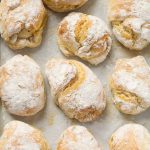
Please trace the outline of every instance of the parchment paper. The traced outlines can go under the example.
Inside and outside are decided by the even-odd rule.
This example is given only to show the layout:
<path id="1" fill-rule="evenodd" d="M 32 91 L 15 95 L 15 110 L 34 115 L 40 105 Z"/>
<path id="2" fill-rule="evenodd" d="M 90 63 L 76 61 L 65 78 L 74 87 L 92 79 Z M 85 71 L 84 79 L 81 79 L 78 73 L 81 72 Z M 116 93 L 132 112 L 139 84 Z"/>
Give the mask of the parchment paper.
<path id="1" fill-rule="evenodd" d="M 2 133 L 2 129 L 5 124 L 10 121 L 15 119 L 23 121 L 32 125 L 42 130 L 45 136 L 52 148 L 54 150 L 56 146 L 57 140 L 62 132 L 69 126 L 74 124 L 78 124 L 86 126 L 92 133 L 102 146 L 104 150 L 108 150 L 108 140 L 111 135 L 117 128 L 126 123 L 133 122 L 142 124 L 150 130 L 150 109 L 145 112 L 141 114 L 136 116 L 132 116 L 121 114 L 114 106 L 112 102 L 111 97 L 109 86 L 109 79 L 116 60 L 119 58 L 130 58 L 135 56 L 140 55 L 144 56 L 150 65 L 150 47 L 147 47 L 144 51 L 140 52 L 131 51 L 125 48 L 118 42 L 116 40 L 112 34 L 113 40 L 113 46 L 111 51 L 109 55 L 105 61 L 96 67 L 88 64 L 84 62 L 86 64 L 94 71 L 101 80 L 105 89 L 106 94 L 107 98 L 107 107 L 105 111 L 101 117 L 97 120 L 90 123 L 86 123 L 82 124 L 76 121 L 70 119 L 66 117 L 62 111 L 55 105 L 50 95 L 50 88 L 48 84 L 47 80 L 45 76 L 45 64 L 48 60 L 50 58 L 56 57 L 65 58 L 58 49 L 56 37 L 56 32 L 58 24 L 63 18 L 68 13 L 55 13 L 49 10 L 49 17 L 47 25 L 43 35 L 43 40 L 41 46 L 37 48 L 33 49 L 24 49 L 18 53 L 22 54 L 26 54 L 33 58 L 40 66 L 45 79 L 45 82 L 47 94 L 47 103 L 45 108 L 43 111 L 32 117 L 18 117 L 10 115 L 6 112 L 4 108 L 2 108 L 0 103 L 0 134 Z M 109 26 L 111 31 L 111 28 L 107 19 L 107 14 L 108 0 L 90 0 L 85 6 L 80 9 L 76 10 L 85 13 L 97 16 L 103 19 Z M 1 58 L 1 65 L 11 58 L 17 54 L 7 47 L 1 38 L 0 44 Z M 81 61 L 80 59 L 77 60 Z"/>

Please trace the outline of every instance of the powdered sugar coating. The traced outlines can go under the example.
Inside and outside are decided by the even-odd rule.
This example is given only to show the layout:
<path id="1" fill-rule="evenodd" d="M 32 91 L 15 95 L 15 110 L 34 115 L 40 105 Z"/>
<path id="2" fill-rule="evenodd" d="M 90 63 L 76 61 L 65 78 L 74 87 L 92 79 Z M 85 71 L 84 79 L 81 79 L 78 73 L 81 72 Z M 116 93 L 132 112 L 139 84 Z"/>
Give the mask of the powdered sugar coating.
<path id="1" fill-rule="evenodd" d="M 20 27 L 22 22 L 24 24 L 26 28 L 30 27 L 30 26 L 35 24 L 37 22 L 38 16 L 40 13 L 42 9 L 41 6 L 42 3 L 41 0 L 37 0 L 36 2 L 36 4 L 34 0 L 28 0 L 28 1 L 22 5 L 21 4 L 23 3 L 22 0 L 16 0 L 14 1 L 10 0 L 6 0 L 6 5 L 11 8 L 7 8 L 10 9 L 11 12 L 7 14 L 7 16 L 6 21 L 7 26 L 4 27 L 6 28 L 1 30 L 3 30 L 2 32 L 2 34 L 7 34 L 9 37 L 16 33 L 20 32 L 20 31 L 22 27 Z M 12 7 L 16 10 L 11 11 Z M 11 21 L 12 21 L 11 24 L 7 24 L 7 23 Z M 0 3 L 4 3 L 4 0 Z M 7 32 L 5 33 L 3 33 L 3 32 Z M 1 27 L 3 28 L 3 26 Z"/>
<path id="2" fill-rule="evenodd" d="M 0 4 L 0 32 L 3 39 L 9 44 L 11 48 L 16 49 L 20 49 L 29 45 L 32 40 L 33 44 L 36 40 L 34 39 L 34 35 L 36 31 L 38 36 L 38 31 L 40 31 L 39 35 L 40 37 L 42 33 L 41 29 L 42 30 L 45 18 L 46 18 L 46 11 L 41 0 L 36 0 L 36 2 L 35 4 L 35 0 L 25 0 L 27 1 L 21 0 L 2 0 Z M 12 44 L 16 44 L 16 46 L 12 46 Z"/>
<path id="3" fill-rule="evenodd" d="M 123 150 L 121 149 L 128 150 L 130 149 L 135 150 L 149 150 L 150 144 L 150 134 L 147 129 L 143 126 L 139 124 L 127 124 L 121 127 L 116 131 L 115 132 L 111 137 L 109 145 L 110 145 L 110 150 Z"/>
<path id="4" fill-rule="evenodd" d="M 51 93 L 54 93 L 56 100 L 57 105 L 59 105 L 59 106 L 69 118 L 74 118 L 82 122 L 92 121 L 93 120 L 97 118 L 102 112 L 105 109 L 106 103 L 104 96 L 104 93 L 103 88 L 100 81 L 94 74 L 91 70 L 81 63 L 72 60 L 66 61 L 68 60 L 55 59 L 51 59 L 53 60 L 49 60 L 46 66 L 46 73 L 49 80 L 49 83 L 51 87 Z M 52 77 L 56 77 L 60 75 L 61 72 L 61 80 L 55 79 Z M 66 92 L 67 87 L 72 88 L 67 91 Z M 55 95 L 55 89 L 59 89 Z M 59 83 L 55 84 L 54 83 L 58 82 L 59 80 Z"/>
<path id="5" fill-rule="evenodd" d="M 48 146 L 44 138 L 39 130 L 35 129 L 27 124 L 19 121 L 11 121 L 5 125 L 3 133 L 0 139 L 0 146 L 1 150 L 35 150 L 49 150 L 48 147 Z M 43 145 L 45 144 L 45 149 L 43 149 Z"/>
<path id="6" fill-rule="evenodd" d="M 112 84 L 112 89 L 114 96 L 114 102 L 117 106 L 118 103 L 120 106 L 120 110 L 126 113 L 133 114 L 137 114 L 147 109 L 150 105 L 150 68 L 143 57 L 142 56 L 138 56 L 131 59 L 119 59 L 116 63 L 116 67 L 115 65 L 114 71 L 111 78 Z M 137 103 L 132 102 L 132 98 L 131 97 L 129 101 L 127 101 L 123 98 L 119 97 L 119 95 L 114 92 L 119 88 L 121 88 L 122 94 L 125 94 L 126 91 L 136 95 L 137 99 Z"/>
<path id="7" fill-rule="evenodd" d="M 28 116 L 33 115 L 40 111 L 44 106 L 45 102 L 45 98 L 44 89 L 43 78 L 41 74 L 39 66 L 30 58 L 26 56 L 17 55 L 11 59 L 4 64 L 0 69 L 0 83 L 1 88 L 0 92 L 1 96 L 1 99 L 5 107 L 8 111 L 9 112 L 16 115 L 24 116 Z"/>
<path id="8" fill-rule="evenodd" d="M 125 29 L 130 29 L 133 31 L 133 35 L 137 36 L 136 37 L 136 39 L 129 39 L 123 36 L 122 33 L 113 26 L 113 31 L 117 39 L 125 46 L 130 49 L 141 50 L 145 47 L 150 43 L 150 20 L 150 1 L 148 0 L 134 0 L 122 1 L 116 0 L 114 3 L 114 0 L 109 0 L 112 2 L 110 12 L 110 20 L 111 22 L 120 21 L 122 25 Z M 138 27 L 138 31 L 137 29 Z"/>
<path id="9" fill-rule="evenodd" d="M 91 22 L 92 25 L 88 28 L 87 32 L 87 36 L 80 44 L 76 39 L 76 37 L 75 32 L 77 24 L 81 19 L 84 14 L 80 13 L 70 13 L 67 17 L 66 16 L 60 24 L 58 30 L 58 43 L 61 51 L 66 55 L 75 55 L 91 63 L 96 65 L 103 61 L 105 61 L 104 60 L 108 54 L 111 48 L 112 41 L 110 35 L 109 31 L 105 23 L 100 19 L 94 16 L 88 15 L 87 15 L 89 22 Z M 62 34 L 61 35 L 60 31 L 63 27 L 62 26 L 65 22 L 67 23 L 67 27 L 66 31 Z M 73 49 L 73 52 L 65 47 L 65 43 L 67 44 L 69 41 L 69 45 L 72 45 Z M 99 49 L 98 52 L 96 52 L 92 51 L 93 47 L 93 46 L 98 49 L 98 48 L 102 47 L 104 48 Z M 99 43 L 98 41 L 107 35 L 108 37 L 109 38 L 100 41 Z"/>
<path id="10" fill-rule="evenodd" d="M 56 60 L 52 59 L 50 63 L 48 62 L 46 66 L 46 74 L 48 78 L 49 84 L 50 84 L 52 89 L 51 89 L 53 97 L 57 97 L 57 93 L 61 91 L 75 76 L 77 72 L 76 68 L 70 64 L 65 62 L 63 61 L 65 60 L 61 60 L 57 62 L 59 63 L 56 63 Z"/>
<path id="11" fill-rule="evenodd" d="M 57 146 L 57 148 L 55 149 L 60 150 L 64 149 L 71 150 L 101 150 L 101 149 L 98 143 L 91 133 L 84 127 L 82 126 L 72 126 L 70 127 L 64 131 L 60 138 L 59 139 Z"/>

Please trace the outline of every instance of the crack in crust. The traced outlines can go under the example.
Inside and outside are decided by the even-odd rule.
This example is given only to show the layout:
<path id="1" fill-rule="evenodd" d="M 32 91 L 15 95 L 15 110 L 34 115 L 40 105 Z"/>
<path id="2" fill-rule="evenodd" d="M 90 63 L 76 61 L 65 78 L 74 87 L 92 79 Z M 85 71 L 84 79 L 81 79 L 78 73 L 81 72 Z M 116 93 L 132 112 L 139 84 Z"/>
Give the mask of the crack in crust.
<path id="1" fill-rule="evenodd" d="M 27 1 L 21 0 L 16 0 L 13 2 L 8 1 L 10 0 L 2 0 L 0 4 L 0 21 L 1 35 L 11 49 L 16 50 L 18 50 L 27 47 L 31 48 L 36 47 L 41 44 L 42 39 L 42 35 L 44 27 L 47 21 L 47 14 L 46 10 L 43 5 L 41 0 L 37 0 L 36 4 L 35 5 L 34 0 L 25 0 Z"/>
<path id="2" fill-rule="evenodd" d="M 143 49 L 150 44 L 150 2 L 146 0 L 126 0 L 122 1 L 118 0 L 110 0 L 109 19 L 111 21 L 113 29 L 114 34 L 119 42 L 120 42 L 126 47 L 132 50 L 141 50 Z"/>
<path id="3" fill-rule="evenodd" d="M 115 105 L 120 111 L 124 113 L 129 114 L 135 115 L 140 113 L 146 110 L 150 105 L 149 95 L 150 89 L 150 79 L 149 77 L 150 73 L 150 69 L 144 58 L 142 56 L 138 56 L 130 59 L 121 59 L 116 62 L 116 65 L 113 73 L 110 80 L 110 85 L 113 96 L 113 100 L 115 104 Z"/>
<path id="4" fill-rule="evenodd" d="M 46 66 L 46 74 L 48 78 L 50 86 L 51 86 L 51 92 L 55 99 L 56 104 L 61 108 L 66 115 L 70 118 L 79 120 L 81 122 L 86 122 L 94 120 L 102 113 L 105 108 L 106 104 L 106 101 L 104 96 L 104 92 L 101 84 L 98 78 L 84 65 L 76 61 L 72 60 L 63 60 L 51 59 L 53 60 L 49 60 Z"/>
<path id="5" fill-rule="evenodd" d="M 110 34 L 104 22 L 98 18 L 97 17 L 84 14 L 80 13 L 70 13 L 68 16 L 63 19 L 58 28 L 57 39 L 58 37 L 58 44 L 60 49 L 63 53 L 64 55 L 69 56 L 77 56 L 84 60 L 89 62 L 89 63 L 97 65 L 98 64 L 105 60 L 111 48 L 112 42 L 112 38 L 111 40 Z"/>

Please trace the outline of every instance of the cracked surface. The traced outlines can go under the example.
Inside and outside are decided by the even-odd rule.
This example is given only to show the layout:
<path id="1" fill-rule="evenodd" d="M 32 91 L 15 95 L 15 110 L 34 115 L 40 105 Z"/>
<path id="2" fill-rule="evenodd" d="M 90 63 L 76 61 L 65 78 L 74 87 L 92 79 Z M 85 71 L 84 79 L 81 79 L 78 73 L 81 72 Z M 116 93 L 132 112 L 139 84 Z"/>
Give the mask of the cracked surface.
<path id="1" fill-rule="evenodd" d="M 118 129 L 118 130 L 113 133 L 109 141 L 109 146 L 110 150 L 149 150 L 150 144 L 150 134 L 148 130 L 143 126 L 139 124 L 126 124 Z"/>
<path id="2" fill-rule="evenodd" d="M 110 0 L 110 7 L 109 18 L 112 24 L 113 30 L 114 33 L 117 39 L 126 47 L 132 50 L 141 50 L 150 44 L 150 1 L 148 0 L 126 0 L 122 1 L 118 0 Z"/>
<path id="3" fill-rule="evenodd" d="M 65 12 L 69 11 L 74 10 L 84 5 L 88 0 L 43 0 L 43 1 L 48 7 L 54 11 L 59 12 Z"/>
<path id="4" fill-rule="evenodd" d="M 1 36 L 11 49 L 16 50 L 28 47 L 32 48 L 37 46 L 40 45 L 42 38 L 43 29 L 46 23 L 47 18 L 47 14 L 46 9 L 45 9 L 41 0 L 37 0 L 35 4 L 35 0 L 25 0 L 27 1 L 21 0 L 2 0 L 0 4 L 0 30 Z"/>
<path id="5" fill-rule="evenodd" d="M 98 143 L 91 133 L 84 127 L 82 126 L 72 126 L 68 128 L 62 133 L 62 134 L 59 139 L 59 141 L 58 141 L 56 150 L 101 150 L 101 149 Z"/>
<path id="6" fill-rule="evenodd" d="M 134 114 L 132 115 L 138 114 L 146 110 L 150 105 L 150 68 L 143 57 L 142 56 L 138 56 L 131 59 L 119 59 L 116 63 L 113 74 L 112 74 L 110 82 L 110 86 L 112 91 L 113 97 L 114 95 L 113 100 L 118 109 L 122 112 L 128 114 Z"/>
<path id="7" fill-rule="evenodd" d="M 42 132 L 40 130 L 36 129 L 29 125 L 23 122 L 17 121 L 12 121 L 8 123 L 7 123 L 4 128 L 2 135 L 0 139 L 0 149 L 3 150 L 30 150 L 28 149 L 37 150 L 50 150 L 48 143 L 42 134 Z"/>
<path id="8" fill-rule="evenodd" d="M 58 40 L 58 44 L 60 49 L 63 53 L 64 55 L 69 56 L 77 56 L 82 59 L 92 64 L 96 65 L 100 63 L 105 60 L 111 48 L 112 42 L 108 28 L 107 28 L 105 23 L 100 19 L 94 16 L 88 15 L 81 13 L 70 13 L 68 16 L 63 19 L 59 25 L 58 30 L 57 36 Z"/>
<path id="9" fill-rule="evenodd" d="M 40 67 L 30 58 L 28 56 L 16 55 L 2 66 L 0 68 L 0 95 L 2 102 L 3 105 L 9 113 L 14 114 L 20 116 L 30 116 L 35 114 L 40 111 L 44 107 L 45 103 L 45 99 L 44 84 L 42 75 L 40 71 Z"/>
<path id="10" fill-rule="evenodd" d="M 94 74 L 91 70 L 81 63 L 77 61 L 72 60 L 54 59 L 53 59 L 48 61 L 46 65 L 46 73 L 49 83 L 51 87 L 51 91 L 52 95 L 55 100 L 56 103 L 63 111 L 69 118 L 77 119 L 81 122 L 86 122 L 94 120 L 102 113 L 105 108 L 106 104 L 106 100 L 105 100 L 103 88 L 100 82 L 100 81 Z"/>

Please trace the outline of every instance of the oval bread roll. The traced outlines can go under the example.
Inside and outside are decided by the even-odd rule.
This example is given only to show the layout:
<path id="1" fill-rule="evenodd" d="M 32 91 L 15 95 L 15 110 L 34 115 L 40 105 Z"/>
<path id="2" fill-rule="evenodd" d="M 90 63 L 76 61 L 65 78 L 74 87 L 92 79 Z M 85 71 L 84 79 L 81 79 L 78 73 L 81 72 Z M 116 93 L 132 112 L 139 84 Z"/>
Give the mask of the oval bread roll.
<path id="1" fill-rule="evenodd" d="M 132 50 L 141 50 L 150 44 L 150 1 L 148 0 L 109 0 L 110 4 L 109 2 L 110 9 L 109 16 L 110 21 L 112 24 L 114 35 L 116 36 L 117 40 L 121 42 L 124 46 Z"/>
<path id="2" fill-rule="evenodd" d="M 0 32 L 1 36 L 11 49 L 16 50 L 21 49 L 27 47 L 31 48 L 36 47 L 41 44 L 43 30 L 46 23 L 47 17 L 47 13 L 42 2 L 42 0 L 32 0 L 1 0 L 0 5 Z"/>
<path id="3" fill-rule="evenodd" d="M 113 96 L 113 100 L 116 106 L 120 111 L 124 113 L 129 114 L 135 115 L 140 113 L 144 111 L 149 108 L 150 104 L 150 68 L 146 62 L 146 61 L 143 56 L 139 56 L 129 59 L 121 59 L 117 60 L 112 76 L 111 75 L 110 85 L 112 92 Z"/>
<path id="4" fill-rule="evenodd" d="M 69 118 L 77 119 L 81 122 L 86 122 L 91 121 L 95 119 L 102 113 L 105 108 L 106 104 L 106 101 L 104 95 L 104 91 L 100 81 L 92 71 L 87 67 L 83 64 L 79 62 L 74 60 L 52 59 L 47 62 L 46 67 L 46 73 L 49 83 L 51 87 L 51 93 L 56 103 L 63 111 Z"/>
<path id="5" fill-rule="evenodd" d="M 82 126 L 79 126 L 75 125 L 77 126 L 72 126 L 65 130 L 62 134 L 58 141 L 56 150 L 102 150 L 99 145 L 95 138 L 93 136 L 86 128 Z"/>
<path id="6" fill-rule="evenodd" d="M 150 134 L 148 130 L 143 126 L 138 124 L 126 124 L 118 129 L 118 130 L 114 132 L 110 139 L 109 144 L 110 150 L 149 150 L 150 146 Z"/>
<path id="7" fill-rule="evenodd" d="M 61 21 L 58 28 L 57 34 L 58 44 L 60 49 L 65 56 L 76 56 L 92 64 L 96 65 L 104 61 L 106 58 L 111 48 L 112 42 L 112 40 L 108 29 L 106 24 L 99 18 L 94 16 L 88 15 L 81 13 L 71 13 Z"/>
<path id="8" fill-rule="evenodd" d="M 40 130 L 34 128 L 27 124 L 23 122 L 17 121 L 12 121 L 8 123 L 7 123 L 4 128 L 2 135 L 0 139 L 0 150 L 50 150 L 50 149 L 46 140 L 43 136 Z"/>
<path id="9" fill-rule="evenodd" d="M 8 112 L 15 115 L 22 116 L 30 116 L 35 114 L 41 110 L 42 110 L 45 104 L 45 100 L 44 83 L 40 68 L 32 59 L 25 55 L 25 56 L 20 55 L 16 55 L 11 59 L 7 61 L 4 65 L 0 67 L 0 95 L 2 102 L 2 103 Z"/>

